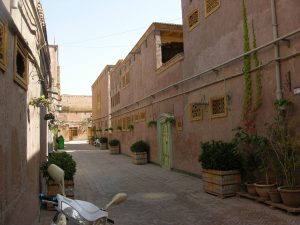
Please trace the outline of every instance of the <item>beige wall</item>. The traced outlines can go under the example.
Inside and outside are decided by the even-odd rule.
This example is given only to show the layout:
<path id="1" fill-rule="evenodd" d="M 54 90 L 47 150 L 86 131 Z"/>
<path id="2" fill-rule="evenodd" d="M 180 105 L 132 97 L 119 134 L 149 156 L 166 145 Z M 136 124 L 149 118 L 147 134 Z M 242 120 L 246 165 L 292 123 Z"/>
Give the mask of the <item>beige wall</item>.
<path id="1" fill-rule="evenodd" d="M 43 41 L 42 38 L 38 40 L 33 31 L 42 32 L 35 27 L 25 22 L 32 18 L 27 18 L 28 14 L 22 15 L 19 9 L 10 9 L 10 1 L 0 1 L 0 20 L 6 24 L 9 28 L 7 34 L 7 66 L 5 70 L 0 70 L 0 126 L 2 130 L 0 137 L 0 224 L 20 225 L 18 224 L 30 225 L 37 219 L 39 208 L 38 195 L 40 191 L 40 179 L 39 168 L 42 160 L 44 160 L 47 153 L 47 123 L 43 119 L 45 110 L 29 106 L 29 102 L 32 97 L 39 97 L 42 93 L 42 88 L 39 79 L 49 79 L 45 71 L 48 70 L 41 64 L 49 65 L 47 50 L 43 49 L 40 55 L 36 49 L 37 41 Z M 27 90 L 24 89 L 13 80 L 13 70 L 15 61 L 14 56 L 14 40 L 17 35 L 20 40 L 25 39 L 28 45 L 22 43 L 28 53 L 32 50 L 31 58 L 36 58 L 28 62 L 28 71 L 29 77 Z M 28 2 L 28 6 L 24 11 L 35 11 Z M 31 62 L 35 61 L 40 69 L 41 74 L 37 73 L 37 66 Z"/>
<path id="2" fill-rule="evenodd" d="M 58 115 L 58 120 L 61 125 L 59 128 L 60 130 L 60 135 L 64 136 L 65 141 L 76 140 L 88 140 L 88 133 L 87 131 L 91 124 L 87 123 L 91 118 L 92 106 L 92 96 L 68 95 L 62 95 L 62 102 L 61 100 L 62 107 L 62 111 Z M 70 128 L 76 128 L 78 132 L 76 136 L 72 136 L 70 133 Z"/>

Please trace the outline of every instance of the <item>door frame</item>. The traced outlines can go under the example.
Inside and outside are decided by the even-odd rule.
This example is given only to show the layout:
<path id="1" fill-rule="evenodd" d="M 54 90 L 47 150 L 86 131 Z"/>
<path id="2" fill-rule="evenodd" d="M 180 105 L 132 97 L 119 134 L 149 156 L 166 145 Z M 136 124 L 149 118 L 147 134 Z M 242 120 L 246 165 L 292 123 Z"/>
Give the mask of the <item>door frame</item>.
<path id="1" fill-rule="evenodd" d="M 162 152 L 162 139 L 161 124 L 165 123 L 167 118 L 172 117 L 173 117 L 172 115 L 165 113 L 164 113 L 160 115 L 157 120 L 157 131 L 158 149 L 160 166 L 167 169 L 172 169 L 173 167 L 173 157 L 172 144 L 172 140 L 171 123 L 169 122 L 167 122 L 168 131 L 168 149 L 170 163 L 169 161 L 169 167 L 165 167 L 162 163 L 162 156 L 161 158 Z"/>

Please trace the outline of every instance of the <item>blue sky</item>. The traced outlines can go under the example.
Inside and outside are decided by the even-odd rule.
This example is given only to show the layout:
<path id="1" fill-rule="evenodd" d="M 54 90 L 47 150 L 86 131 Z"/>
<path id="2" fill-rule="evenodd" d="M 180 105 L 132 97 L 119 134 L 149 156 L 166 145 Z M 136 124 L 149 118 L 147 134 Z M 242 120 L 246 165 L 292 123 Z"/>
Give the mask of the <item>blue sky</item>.
<path id="1" fill-rule="evenodd" d="M 61 70 L 61 88 L 63 94 L 91 95 L 91 86 L 102 70 L 107 64 L 115 64 L 120 59 L 124 59 L 131 49 L 137 42 L 142 35 L 153 22 L 182 23 L 181 4 L 181 0 L 153 0 L 149 1 L 133 0 L 113 0 L 109 1 L 93 0 L 84 1 L 82 0 L 42 0 L 47 27 L 49 44 L 55 44 L 59 45 L 59 59 Z"/>

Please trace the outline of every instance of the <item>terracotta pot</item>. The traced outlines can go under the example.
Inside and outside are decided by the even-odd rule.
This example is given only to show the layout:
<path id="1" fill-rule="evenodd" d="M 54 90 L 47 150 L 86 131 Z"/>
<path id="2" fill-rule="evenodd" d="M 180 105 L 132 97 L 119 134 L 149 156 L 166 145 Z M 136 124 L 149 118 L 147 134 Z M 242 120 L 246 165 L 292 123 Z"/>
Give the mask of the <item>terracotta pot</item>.
<path id="1" fill-rule="evenodd" d="M 259 196 L 260 197 L 266 200 L 269 200 L 270 198 L 268 192 L 276 189 L 276 184 L 271 184 L 259 183 L 255 183 L 255 187 L 256 191 Z"/>
<path id="2" fill-rule="evenodd" d="M 256 191 L 255 184 L 253 183 L 245 183 L 246 187 L 247 193 L 251 195 L 256 196 L 258 195 Z"/>
<path id="3" fill-rule="evenodd" d="M 294 188 L 286 187 L 286 186 L 284 187 L 279 187 L 278 190 L 282 199 L 283 204 L 288 205 L 286 206 L 296 207 L 300 207 L 300 186 L 298 186 Z"/>
<path id="4" fill-rule="evenodd" d="M 268 192 L 270 198 L 272 202 L 277 203 L 281 203 L 282 201 L 280 194 L 277 190 L 272 190 Z"/>

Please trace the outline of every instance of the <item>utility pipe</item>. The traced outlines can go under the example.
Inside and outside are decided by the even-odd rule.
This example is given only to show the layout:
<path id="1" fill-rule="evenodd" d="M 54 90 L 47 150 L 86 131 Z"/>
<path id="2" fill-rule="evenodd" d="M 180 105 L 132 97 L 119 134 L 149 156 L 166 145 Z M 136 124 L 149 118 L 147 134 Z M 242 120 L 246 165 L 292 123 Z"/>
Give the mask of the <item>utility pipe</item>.
<path id="1" fill-rule="evenodd" d="M 279 42 L 275 42 L 274 45 L 275 63 L 275 69 L 276 87 L 276 96 L 277 100 L 279 100 L 283 98 L 282 88 L 281 81 L 281 74 L 280 63 L 279 56 L 280 58 L 279 46 Z M 278 37 L 278 28 L 277 19 L 276 8 L 276 4 L 275 0 L 271 0 L 271 4 L 272 20 L 273 40 L 276 40 Z"/>

